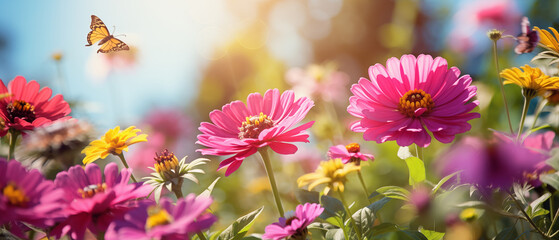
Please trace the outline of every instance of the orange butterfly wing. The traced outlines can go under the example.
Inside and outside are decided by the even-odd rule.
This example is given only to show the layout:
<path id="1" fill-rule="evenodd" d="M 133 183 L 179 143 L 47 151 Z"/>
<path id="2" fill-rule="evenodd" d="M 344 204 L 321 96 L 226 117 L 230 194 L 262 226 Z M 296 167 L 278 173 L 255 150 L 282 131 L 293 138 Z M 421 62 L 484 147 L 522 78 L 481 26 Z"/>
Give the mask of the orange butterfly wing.
<path id="1" fill-rule="evenodd" d="M 106 42 L 105 42 L 97 52 L 107 53 L 112 52 L 123 50 L 129 50 L 129 47 L 125 43 L 118 39 L 113 37 L 112 37 Z"/>
<path id="2" fill-rule="evenodd" d="M 113 37 L 109 32 L 106 26 L 101 19 L 94 15 L 91 15 L 92 21 L 90 27 L 91 31 L 88 33 L 87 38 L 88 45 L 85 46 L 90 46 L 98 42 L 101 47 L 97 52 L 107 53 L 116 51 L 125 50 L 129 50 L 129 47 L 125 43 L 118 39 Z"/>

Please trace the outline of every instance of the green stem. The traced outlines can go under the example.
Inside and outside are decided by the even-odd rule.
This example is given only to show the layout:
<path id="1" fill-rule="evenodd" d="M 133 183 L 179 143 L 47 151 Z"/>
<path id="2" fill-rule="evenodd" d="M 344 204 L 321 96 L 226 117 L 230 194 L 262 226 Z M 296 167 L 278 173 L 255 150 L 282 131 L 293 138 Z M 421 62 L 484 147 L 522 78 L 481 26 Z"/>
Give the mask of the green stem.
<path id="1" fill-rule="evenodd" d="M 357 236 L 359 240 L 362 240 L 362 237 L 357 225 L 352 217 L 352 215 L 345 200 L 343 193 L 341 191 L 337 191 L 341 200 L 345 210 L 352 225 Z"/>
<path id="2" fill-rule="evenodd" d="M 202 231 L 197 231 L 199 232 L 196 232 L 197 236 L 201 239 L 199 240 L 206 240 L 206 238 L 204 234 L 205 233 L 200 232 Z"/>
<path id="3" fill-rule="evenodd" d="M 274 175 L 270 159 L 267 152 L 267 147 L 259 148 L 259 152 L 264 163 L 266 171 L 272 190 L 277 208 L 279 213 L 281 217 L 284 217 L 284 212 L 282 204 Z"/>
<path id="4" fill-rule="evenodd" d="M 129 167 L 122 152 L 121 153 L 117 155 L 119 157 L 125 168 L 129 168 Z M 137 181 L 134 176 L 132 172 L 129 174 L 131 174 L 131 178 L 136 184 L 137 182 Z"/>
<path id="5" fill-rule="evenodd" d="M 539 116 L 543 110 L 547 103 L 547 101 L 546 99 L 542 99 L 538 104 L 535 114 L 534 120 L 530 129 L 534 129 L 535 126 L 538 118 L 539 118 Z"/>
<path id="6" fill-rule="evenodd" d="M 500 75 L 500 70 L 498 61 L 497 50 L 497 40 L 493 40 L 493 52 L 496 69 L 497 77 L 497 79 L 499 83 L 501 94 L 502 94 L 505 108 L 509 126 L 511 135 L 515 133 L 514 132 L 512 126 L 508 105 L 505 94 L 503 82 L 502 82 L 499 73 Z"/>
<path id="7" fill-rule="evenodd" d="M 362 186 L 367 200 L 368 200 L 369 204 L 372 204 L 372 200 L 370 199 L 369 198 L 370 194 L 368 192 L 366 185 L 362 176 L 361 169 L 360 169 L 356 172 L 358 172 L 358 176 Z"/>
<path id="8" fill-rule="evenodd" d="M 423 148 L 419 146 L 416 143 L 416 157 L 422 160 L 423 162 Z"/>
<path id="9" fill-rule="evenodd" d="M 515 197 L 508 190 L 507 192 L 510 196 L 517 207 L 521 212 L 524 216 L 525 218 L 535 230 L 545 238 L 549 238 L 548 237 L 542 230 L 541 231 L 538 227 L 528 215 Z"/>
<path id="10" fill-rule="evenodd" d="M 17 140 L 19 133 L 17 130 L 11 129 L 9 131 L 10 135 L 9 142 L 9 150 L 7 158 L 8 161 L 12 160 L 13 156 L 14 158 L 14 153 Z"/>
<path id="11" fill-rule="evenodd" d="M 548 237 L 550 235 L 554 225 L 556 221 L 559 214 L 559 209 L 558 207 L 556 214 L 555 212 L 555 216 L 554 216 L 551 224 L 547 232 Z M 550 210 L 552 210 L 551 206 L 550 208 Z M 551 201 L 550 204 L 551 205 Z M 551 214 L 551 211 L 550 212 Z"/>
<path id="12" fill-rule="evenodd" d="M 183 182 L 184 178 L 180 177 L 178 177 L 178 183 L 176 184 L 173 182 L 171 187 L 174 194 L 176 195 L 177 199 L 183 198 L 182 187 Z"/>
<path id="13" fill-rule="evenodd" d="M 529 103 L 531 101 L 531 97 L 524 96 L 524 104 L 523 108 L 518 132 L 517 136 L 516 141 L 519 142 L 522 135 L 523 130 L 524 126 L 525 119 L 528 111 Z"/>

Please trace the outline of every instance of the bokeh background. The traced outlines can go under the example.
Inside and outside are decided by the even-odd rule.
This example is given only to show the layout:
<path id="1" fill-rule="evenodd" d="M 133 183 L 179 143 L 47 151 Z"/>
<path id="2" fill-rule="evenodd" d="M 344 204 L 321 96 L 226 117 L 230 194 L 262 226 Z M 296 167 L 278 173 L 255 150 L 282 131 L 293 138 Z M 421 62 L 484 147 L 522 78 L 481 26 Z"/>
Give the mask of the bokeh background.
<path id="1" fill-rule="evenodd" d="M 287 209 L 293 209 L 297 203 L 295 193 L 297 177 L 314 170 L 319 161 L 326 159 L 327 148 L 332 145 L 359 142 L 363 145 L 362 151 L 375 154 L 377 160 L 363 167 L 364 174 L 370 189 L 385 185 L 407 186 L 406 164 L 395 156 L 398 148 L 394 143 L 379 144 L 363 142 L 361 134 L 349 132 L 347 128 L 352 119 L 346 111 L 350 85 L 367 76 L 367 67 L 404 54 L 428 54 L 445 57 L 451 66 L 458 66 L 464 74 L 471 74 L 479 89 L 480 111 L 484 118 L 471 121 L 474 130 L 503 127 L 505 119 L 501 111 L 502 100 L 491 95 L 497 88 L 491 52 L 491 42 L 486 36 L 487 31 L 495 28 L 514 36 L 520 33 L 520 18 L 527 15 L 533 25 L 545 28 L 559 24 L 559 1 L 489 0 L 437 1 L 392 0 L 384 1 L 362 0 L 294 0 L 116 1 L 55 1 L 4 1 L 0 3 L 0 79 L 6 83 L 18 75 L 50 87 L 72 104 L 72 117 L 90 121 L 100 134 L 117 125 L 123 126 L 136 125 L 149 135 L 147 144 L 132 147 L 128 157 L 139 176 L 152 163 L 154 153 L 167 148 L 180 156 L 198 157 L 195 144 L 199 123 L 208 120 L 208 113 L 233 100 L 245 100 L 248 94 L 272 88 L 294 89 L 298 96 L 311 96 L 316 105 L 305 121 L 315 120 L 310 144 L 301 144 L 299 153 L 289 156 L 274 155 L 276 170 Z M 231 176 L 220 180 L 214 193 L 216 203 L 213 208 L 220 218 L 219 225 L 228 225 L 231 221 L 265 203 L 265 219 L 274 219 L 273 201 L 261 162 L 249 157 L 240 169 Z M 98 46 L 85 47 L 92 13 L 101 18 L 115 36 L 129 45 L 132 50 L 109 54 L 96 53 Z M 505 38 L 499 44 L 501 67 L 507 67 L 527 64 L 534 54 L 514 55 L 515 39 Z M 209 173 L 202 177 L 199 185 L 191 184 L 184 187 L 198 193 L 224 172 L 215 172 L 218 158 L 204 169 Z M 427 154 L 428 178 L 436 182 L 436 155 L 446 147 L 434 142 Z M 386 212 L 388 218 L 407 218 Z M 359 192 L 361 188 L 356 184 L 349 191 Z M 510 100 L 520 106 L 519 96 Z M 256 223 L 264 226 L 271 222 Z"/>

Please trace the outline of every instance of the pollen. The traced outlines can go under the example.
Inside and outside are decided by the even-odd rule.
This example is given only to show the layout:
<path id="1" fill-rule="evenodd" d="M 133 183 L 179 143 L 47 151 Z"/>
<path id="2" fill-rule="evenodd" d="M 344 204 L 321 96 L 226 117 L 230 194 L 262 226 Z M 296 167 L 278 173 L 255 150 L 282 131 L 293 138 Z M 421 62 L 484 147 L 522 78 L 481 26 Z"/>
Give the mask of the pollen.
<path id="1" fill-rule="evenodd" d="M 80 189 L 77 191 L 81 194 L 82 198 L 90 198 L 94 196 L 96 194 L 102 192 L 104 192 L 106 188 L 106 184 L 104 183 L 102 184 L 95 184 L 89 185 L 83 188 L 84 189 Z"/>
<path id="2" fill-rule="evenodd" d="M 418 116 L 425 113 L 429 113 L 434 107 L 434 102 L 432 99 L 430 94 L 426 93 L 420 89 L 414 89 L 416 90 L 411 90 L 406 93 L 400 98 L 398 110 L 403 114 L 409 117 L 420 117 Z M 421 113 L 421 114 L 416 114 L 416 110 L 417 110 L 422 108 L 427 111 Z"/>
<path id="3" fill-rule="evenodd" d="M 2 193 L 7 199 L 11 205 L 18 206 L 25 206 L 26 203 L 29 202 L 29 198 L 27 197 L 23 191 L 23 190 L 13 183 L 9 183 L 8 185 L 4 187 Z"/>
<path id="4" fill-rule="evenodd" d="M 351 143 L 345 146 L 345 147 L 349 153 L 356 153 L 360 152 L 360 145 L 357 143 Z"/>
<path id="5" fill-rule="evenodd" d="M 239 139 L 252 138 L 258 138 L 259 134 L 264 130 L 273 127 L 274 123 L 272 119 L 262 112 L 258 115 L 249 117 L 246 117 L 246 121 L 242 122 L 242 126 L 239 129 Z"/>
<path id="6" fill-rule="evenodd" d="M 146 220 L 146 229 L 150 229 L 156 226 L 166 225 L 172 222 L 174 220 L 173 219 L 166 210 L 156 206 L 150 206 L 147 211 L 148 211 L 148 217 Z"/>
<path id="7" fill-rule="evenodd" d="M 166 149 L 160 154 L 162 155 L 158 155 L 156 152 L 156 157 L 154 157 L 155 162 L 154 166 L 157 172 L 162 173 L 169 171 L 176 168 L 179 164 L 178 160 L 174 153 L 170 152 Z"/>
<path id="8" fill-rule="evenodd" d="M 36 118 L 34 106 L 31 104 L 25 101 L 21 100 L 14 100 L 14 101 L 8 104 L 6 109 L 8 114 L 8 118 L 12 121 L 16 120 L 15 119 L 15 118 L 19 118 L 27 121 L 28 122 L 33 122 Z"/>

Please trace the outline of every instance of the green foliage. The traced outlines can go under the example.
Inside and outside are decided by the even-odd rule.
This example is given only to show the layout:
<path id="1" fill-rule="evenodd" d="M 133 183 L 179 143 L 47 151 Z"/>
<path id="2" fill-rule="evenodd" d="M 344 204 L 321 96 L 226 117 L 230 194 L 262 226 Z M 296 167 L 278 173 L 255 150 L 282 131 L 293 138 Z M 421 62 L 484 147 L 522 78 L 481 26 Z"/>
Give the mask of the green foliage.
<path id="1" fill-rule="evenodd" d="M 409 172 L 409 185 L 413 185 L 417 183 L 421 183 L 421 182 L 425 181 L 426 177 L 425 167 L 423 161 L 420 159 L 416 157 L 409 157 L 405 159 Z"/>
<path id="2" fill-rule="evenodd" d="M 262 212 L 264 207 L 260 207 L 260 208 L 246 215 L 239 218 L 228 227 L 220 233 L 216 240 L 235 240 L 242 239 L 251 227 L 255 220 Z"/>
<path id="3" fill-rule="evenodd" d="M 410 193 L 409 191 L 401 187 L 395 186 L 383 186 L 385 187 L 378 188 L 376 191 L 380 193 L 389 198 L 398 199 L 406 201 L 409 201 L 409 197 Z"/>

